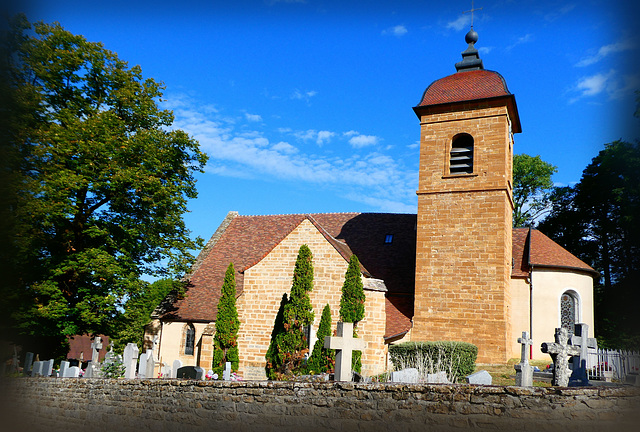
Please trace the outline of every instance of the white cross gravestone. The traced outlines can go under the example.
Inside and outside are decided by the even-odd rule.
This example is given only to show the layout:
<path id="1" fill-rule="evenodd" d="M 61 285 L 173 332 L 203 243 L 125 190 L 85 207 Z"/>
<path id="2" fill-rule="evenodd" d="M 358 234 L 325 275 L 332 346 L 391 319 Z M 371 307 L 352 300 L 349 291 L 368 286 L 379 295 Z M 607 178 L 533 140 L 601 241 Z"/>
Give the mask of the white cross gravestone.
<path id="1" fill-rule="evenodd" d="M 527 331 L 522 332 L 522 337 L 517 340 L 522 346 L 521 351 L 521 363 L 514 365 L 516 371 L 515 384 L 516 386 L 527 387 L 533 386 L 533 366 L 530 365 L 528 359 L 529 346 L 531 346 L 532 342 Z"/>
<path id="2" fill-rule="evenodd" d="M 177 378 L 177 372 L 182 366 L 182 362 L 180 361 L 181 360 L 175 359 L 172 365 L 170 378 Z"/>
<path id="3" fill-rule="evenodd" d="M 553 386 L 568 386 L 571 371 L 568 365 L 569 358 L 580 353 L 579 348 L 568 344 L 568 333 L 566 328 L 563 327 L 555 329 L 555 343 L 543 343 L 541 347 L 541 351 L 550 355 L 554 361 L 553 382 Z"/>
<path id="4" fill-rule="evenodd" d="M 349 323 L 337 322 L 337 336 L 325 336 L 324 347 L 336 350 L 335 372 L 334 377 L 335 381 L 352 381 L 352 374 L 351 370 L 352 356 L 353 351 L 363 350 L 365 346 L 365 342 L 361 339 L 353 338 L 353 323 Z"/>
<path id="5" fill-rule="evenodd" d="M 574 334 L 571 337 L 571 344 L 580 348 L 579 354 L 573 357 L 573 371 L 570 377 L 569 386 L 585 386 L 589 385 L 586 363 L 588 352 L 588 348 L 597 348 L 597 339 L 588 337 L 588 325 L 583 323 L 575 324 Z"/>
<path id="6" fill-rule="evenodd" d="M 139 349 L 135 343 L 128 343 L 124 350 L 125 379 L 132 379 L 136 377 L 136 373 L 137 361 L 139 353 Z"/>

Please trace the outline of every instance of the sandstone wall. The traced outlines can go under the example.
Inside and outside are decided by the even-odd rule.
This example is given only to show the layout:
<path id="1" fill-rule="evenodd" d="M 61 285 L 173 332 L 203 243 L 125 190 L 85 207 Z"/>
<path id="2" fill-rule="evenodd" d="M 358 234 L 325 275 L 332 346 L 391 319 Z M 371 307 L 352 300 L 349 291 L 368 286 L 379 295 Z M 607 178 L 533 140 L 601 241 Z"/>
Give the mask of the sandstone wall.
<path id="1" fill-rule="evenodd" d="M 235 382 L 214 382 L 178 380 L 137 380 L 13 378 L 0 381 L 3 430 L 44 431 L 49 432 L 74 430 L 151 431 L 205 431 L 216 430 L 261 431 L 382 431 L 465 430 L 471 427 L 494 430 L 551 431 L 636 431 L 639 423 L 640 389 L 632 387 L 570 388 L 533 388 L 432 385 L 269 382 L 265 381 Z"/>

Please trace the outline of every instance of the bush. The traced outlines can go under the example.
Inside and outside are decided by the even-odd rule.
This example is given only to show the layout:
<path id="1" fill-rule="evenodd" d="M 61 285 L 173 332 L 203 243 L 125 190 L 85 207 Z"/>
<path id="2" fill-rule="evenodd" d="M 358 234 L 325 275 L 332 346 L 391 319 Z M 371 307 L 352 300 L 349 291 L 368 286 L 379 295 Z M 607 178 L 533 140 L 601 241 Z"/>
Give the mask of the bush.
<path id="1" fill-rule="evenodd" d="M 396 370 L 413 367 L 418 369 L 421 375 L 429 374 L 445 370 L 450 381 L 454 382 L 459 378 L 464 377 L 474 372 L 478 350 L 477 346 L 465 342 L 443 341 L 435 342 L 408 342 L 390 346 L 389 351 L 391 360 Z"/>

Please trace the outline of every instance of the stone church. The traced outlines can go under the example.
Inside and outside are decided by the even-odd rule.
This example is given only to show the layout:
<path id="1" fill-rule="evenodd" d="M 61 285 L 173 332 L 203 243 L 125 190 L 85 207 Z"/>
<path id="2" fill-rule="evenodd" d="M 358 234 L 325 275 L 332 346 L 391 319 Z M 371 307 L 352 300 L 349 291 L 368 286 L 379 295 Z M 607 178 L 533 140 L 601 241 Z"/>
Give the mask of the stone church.
<path id="1" fill-rule="evenodd" d="M 282 295 L 290 292 L 294 265 L 300 245 L 307 244 L 313 253 L 314 287 L 310 295 L 316 317 L 309 334 L 312 348 L 323 307 L 329 303 L 335 329 L 342 285 L 351 254 L 359 256 L 366 297 L 364 320 L 358 324 L 359 334 L 366 344 L 362 360 L 364 375 L 375 375 L 389 369 L 388 345 L 408 341 L 466 341 L 478 346 L 478 363 L 503 363 L 521 355 L 517 337 L 529 330 L 533 340 L 532 358 L 545 358 L 538 348 L 543 341 L 552 340 L 556 326 L 572 327 L 575 322 L 587 323 L 593 330 L 593 269 L 537 230 L 512 227 L 512 182 L 513 134 L 522 132 L 515 98 L 499 73 L 485 69 L 474 45 L 478 36 L 473 29 L 464 38 L 468 44 L 455 73 L 430 83 L 414 110 L 420 124 L 420 159 L 417 214 L 347 213 L 246 216 L 230 211 L 199 255 L 189 275 L 187 292 L 182 299 L 167 298 L 157 310 L 145 337 L 159 336 L 159 360 L 170 365 L 177 358 L 185 364 L 210 368 L 217 307 L 226 268 L 232 261 L 236 270 L 240 360 L 239 373 L 246 379 L 264 379 L 265 356 Z"/>

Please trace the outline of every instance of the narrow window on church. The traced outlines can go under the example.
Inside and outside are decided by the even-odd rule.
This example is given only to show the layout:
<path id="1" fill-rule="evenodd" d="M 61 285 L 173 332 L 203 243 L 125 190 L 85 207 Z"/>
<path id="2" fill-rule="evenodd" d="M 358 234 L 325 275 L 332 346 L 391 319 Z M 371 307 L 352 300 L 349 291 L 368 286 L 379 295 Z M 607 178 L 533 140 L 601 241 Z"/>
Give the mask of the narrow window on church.
<path id="1" fill-rule="evenodd" d="M 456 135 L 453 139 L 450 155 L 449 174 L 473 174 L 474 143 L 473 136 L 465 133 Z"/>
<path id="2" fill-rule="evenodd" d="M 391 234 L 387 234 L 385 238 L 385 244 L 391 244 L 393 240 L 393 235 Z"/>
<path id="3" fill-rule="evenodd" d="M 191 324 L 187 324 L 185 331 L 185 336 L 184 355 L 194 355 L 195 337 L 195 327 Z"/>
<path id="4" fill-rule="evenodd" d="M 561 327 L 566 328 L 570 336 L 574 333 L 574 329 L 577 318 L 578 305 L 577 298 L 569 292 L 566 292 L 562 294 L 560 301 Z"/>

